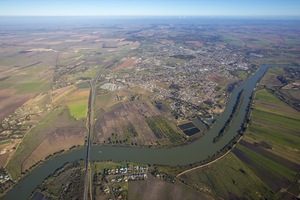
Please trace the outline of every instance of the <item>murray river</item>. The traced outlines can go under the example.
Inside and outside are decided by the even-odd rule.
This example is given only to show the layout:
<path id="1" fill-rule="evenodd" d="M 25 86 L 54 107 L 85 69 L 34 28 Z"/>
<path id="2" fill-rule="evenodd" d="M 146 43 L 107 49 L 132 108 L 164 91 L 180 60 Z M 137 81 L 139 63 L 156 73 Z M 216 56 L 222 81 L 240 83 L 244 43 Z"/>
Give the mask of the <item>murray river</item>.
<path id="1" fill-rule="evenodd" d="M 169 148 L 161 148 L 131 147 L 103 146 L 99 145 L 91 146 L 90 153 L 90 161 L 100 161 L 111 160 L 117 162 L 124 160 L 145 164 L 180 165 L 190 164 L 204 160 L 209 156 L 213 155 L 224 147 L 237 135 L 247 113 L 247 108 L 251 100 L 250 98 L 255 88 L 257 83 L 263 76 L 269 67 L 273 66 L 261 66 L 258 71 L 233 90 L 226 107 L 220 117 L 207 134 L 191 144 Z M 36 169 L 21 179 L 2 199 L 27 199 L 35 189 L 46 178 L 52 174 L 66 163 L 82 159 L 85 159 L 87 148 L 85 147 L 57 156 L 42 164 Z M 229 118 L 232 110 L 236 102 L 237 96 L 241 90 L 244 90 L 239 109 L 236 114 L 226 133 L 214 144 L 213 140 Z"/>

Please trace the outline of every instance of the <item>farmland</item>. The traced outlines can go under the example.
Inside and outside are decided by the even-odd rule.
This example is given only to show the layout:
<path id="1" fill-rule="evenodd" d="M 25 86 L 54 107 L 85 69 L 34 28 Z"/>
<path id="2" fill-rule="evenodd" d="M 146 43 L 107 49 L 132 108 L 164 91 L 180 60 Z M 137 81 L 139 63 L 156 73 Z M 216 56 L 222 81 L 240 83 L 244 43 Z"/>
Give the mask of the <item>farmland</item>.
<path id="1" fill-rule="evenodd" d="M 143 149 L 157 151 L 151 148 L 162 148 L 167 151 L 169 147 L 178 146 L 209 138 L 207 134 L 219 119 L 234 88 L 239 85 L 256 71 L 261 63 L 299 63 L 299 25 L 295 22 L 274 22 L 260 26 L 255 20 L 230 22 L 218 23 L 193 19 L 179 20 L 167 19 L 164 24 L 148 23 L 130 23 L 121 20 L 122 23 L 106 23 L 102 20 L 74 25 L 59 24 L 48 25 L 43 23 L 35 26 L 6 25 L 0 34 L 0 167 L 4 167 L 15 182 L 21 180 L 47 161 L 64 152 L 90 143 L 106 148 Z M 179 198 L 194 199 L 198 197 L 227 198 L 244 198 L 255 199 L 265 197 L 269 199 L 298 194 L 296 176 L 298 176 L 300 163 L 299 150 L 299 105 L 300 71 L 295 67 L 279 68 L 271 68 L 257 88 L 247 130 L 240 142 L 226 157 L 208 166 L 188 172 L 176 179 L 177 172 L 191 167 L 196 164 L 171 168 L 167 166 L 149 166 L 155 173 L 147 180 L 123 184 L 118 188 L 129 192 L 117 191 L 133 199 L 158 199 Z M 48 195 L 54 198 L 68 198 L 63 195 L 73 195 L 81 199 L 83 186 L 83 161 L 65 166 L 68 170 L 49 177 L 50 187 L 42 185 L 37 193 L 44 193 L 43 189 L 49 189 Z M 99 182 L 103 181 L 99 170 L 103 168 L 102 164 L 89 163 L 89 155 L 86 159 L 92 171 L 91 182 L 95 180 L 95 194 L 104 193 L 99 188 Z M 232 117 L 220 133 L 220 139 L 230 129 Z M 208 157 L 205 161 L 214 159 L 216 154 Z M 231 149 L 231 144 L 222 149 Z M 239 102 L 233 112 L 239 109 Z M 105 163 L 107 168 L 112 163 Z"/>
<path id="2" fill-rule="evenodd" d="M 237 157 L 232 153 L 231 153 L 223 159 L 209 166 L 192 171 L 185 174 L 180 177 L 183 181 L 186 184 L 193 187 L 195 189 L 215 198 L 220 197 L 227 199 L 238 199 L 242 198 L 253 199 L 257 199 L 263 197 L 268 198 L 272 198 L 272 194 L 266 184 L 265 184 L 257 177 L 255 173 L 250 170 L 246 164 L 245 164 Z"/>
<path id="3" fill-rule="evenodd" d="M 189 200 L 198 199 L 208 199 L 210 198 L 199 192 L 179 182 L 175 183 L 175 184 L 158 179 L 150 175 L 148 179 L 145 181 L 135 181 L 129 182 L 128 199 L 147 200 L 156 199 L 160 200 L 167 199 L 172 199 L 176 200 L 185 199 Z"/>
<path id="4" fill-rule="evenodd" d="M 61 151 L 68 150 L 72 147 L 84 144 L 84 138 L 86 130 L 85 125 L 83 120 L 79 121 L 73 118 L 68 110 L 65 106 L 64 106 L 50 112 L 39 124 L 31 129 L 22 140 L 15 153 L 8 163 L 7 168 L 15 180 L 18 177 L 23 173 L 40 162 L 47 158 L 51 155 Z"/>
<path id="5" fill-rule="evenodd" d="M 158 110 L 154 106 L 154 105 L 147 101 L 136 100 L 134 101 L 129 101 L 120 105 L 117 105 L 109 109 L 109 111 L 102 113 L 98 118 L 95 125 L 94 134 L 94 141 L 99 143 L 114 144 L 144 145 L 149 145 L 153 146 L 170 144 L 177 141 L 182 141 L 183 137 L 180 134 L 173 130 L 173 128 L 160 114 Z"/>
<path id="6" fill-rule="evenodd" d="M 86 117 L 88 103 L 89 93 L 89 89 L 81 89 L 74 92 L 74 93 L 67 98 L 67 104 L 71 114 L 74 118 L 79 119 L 85 119 Z"/>
<path id="7" fill-rule="evenodd" d="M 257 92 L 250 125 L 246 135 L 243 140 L 233 152 L 258 175 L 273 191 L 279 195 L 281 195 L 279 191 L 283 188 L 287 188 L 291 185 L 299 170 L 300 165 L 299 161 L 299 142 L 300 118 L 299 111 L 293 109 L 278 99 L 271 93 L 263 89 Z"/>
<path id="8" fill-rule="evenodd" d="M 122 64 L 113 69 L 113 71 L 124 70 L 122 69 L 130 68 L 135 64 L 136 60 L 136 58 L 130 58 L 126 60 L 122 63 Z"/>
<path id="9" fill-rule="evenodd" d="M 276 77 L 284 70 L 281 68 L 272 68 L 264 77 L 261 81 L 259 89 L 255 94 L 254 105 L 249 126 L 240 143 L 224 158 L 208 166 L 194 170 L 180 176 L 180 180 L 199 191 L 216 198 L 220 197 L 228 199 L 239 199 L 243 198 L 250 199 L 256 199 L 260 198 L 275 199 L 282 198 L 291 199 L 296 197 L 300 191 L 296 188 L 300 185 L 297 182 L 300 166 L 299 152 L 300 118 L 300 113 L 279 99 L 261 86 L 266 84 L 269 86 L 279 84 Z"/>

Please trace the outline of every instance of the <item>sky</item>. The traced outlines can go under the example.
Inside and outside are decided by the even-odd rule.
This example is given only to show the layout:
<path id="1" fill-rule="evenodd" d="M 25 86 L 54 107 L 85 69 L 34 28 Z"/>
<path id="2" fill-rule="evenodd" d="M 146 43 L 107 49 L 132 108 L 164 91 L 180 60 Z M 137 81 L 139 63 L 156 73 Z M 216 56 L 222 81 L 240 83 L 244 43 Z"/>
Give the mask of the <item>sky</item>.
<path id="1" fill-rule="evenodd" d="M 300 0 L 0 0 L 0 16 L 285 16 L 300 17 Z"/>

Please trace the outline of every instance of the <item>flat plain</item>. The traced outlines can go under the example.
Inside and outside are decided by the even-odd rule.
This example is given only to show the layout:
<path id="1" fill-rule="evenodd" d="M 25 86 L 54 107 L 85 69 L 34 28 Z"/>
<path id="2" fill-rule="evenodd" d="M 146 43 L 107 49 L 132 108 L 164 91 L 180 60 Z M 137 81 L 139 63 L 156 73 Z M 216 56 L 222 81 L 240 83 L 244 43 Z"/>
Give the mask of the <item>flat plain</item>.
<path id="1" fill-rule="evenodd" d="M 299 21 L 264 21 L 263 25 L 255 20 L 225 20 L 220 23 L 206 19 L 164 19 L 165 24 L 152 20 L 146 23 L 139 21 L 101 21 L 73 25 L 60 22 L 54 25 L 38 24 L 34 27 L 27 24 L 5 26 L 0 32 L 0 171 L 3 178 L 7 175 L 16 182 L 48 160 L 62 153 L 86 145 L 88 129 L 87 110 L 91 91 L 90 85 L 94 84 L 95 94 L 91 118 L 92 136 L 91 141 L 93 145 L 126 146 L 142 146 L 146 148 L 167 148 L 177 145 L 186 145 L 204 136 L 225 109 L 227 101 L 233 89 L 254 73 L 262 64 L 288 64 L 299 65 Z M 257 88 L 247 130 L 239 144 L 223 159 L 211 165 L 187 173 L 176 179 L 176 175 L 183 169 L 187 169 L 192 166 L 184 166 L 172 168 L 167 166 L 150 166 L 149 180 L 138 181 L 121 185 L 128 197 L 144 199 L 148 196 L 174 199 L 184 197 L 194 199 L 198 195 L 204 198 L 282 198 L 291 199 L 299 194 L 295 177 L 299 174 L 299 143 L 300 73 L 297 67 L 276 67 L 269 70 Z M 65 189 L 79 198 L 82 198 L 82 190 L 77 190 L 82 184 L 82 162 L 74 166 L 66 166 L 71 171 L 49 177 L 52 186 L 39 194 L 46 197 L 53 192 L 58 198 L 62 191 L 54 185 L 60 181 L 66 184 L 78 179 L 78 185 Z M 110 195 L 95 186 L 95 193 L 101 198 L 110 198 Z M 195 127 L 195 135 L 186 135 L 181 127 Z M 4 180 L 0 188 L 9 188 L 14 183 Z M 98 181 L 105 181 L 105 177 L 96 177 Z M 94 167 L 95 174 L 101 172 Z"/>

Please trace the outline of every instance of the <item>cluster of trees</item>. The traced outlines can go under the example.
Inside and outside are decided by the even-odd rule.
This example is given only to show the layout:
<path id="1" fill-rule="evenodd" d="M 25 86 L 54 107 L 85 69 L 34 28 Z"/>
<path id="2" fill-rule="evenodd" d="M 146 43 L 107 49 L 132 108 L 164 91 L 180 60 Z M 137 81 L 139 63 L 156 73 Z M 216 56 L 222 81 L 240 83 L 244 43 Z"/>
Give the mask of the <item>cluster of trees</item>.
<path id="1" fill-rule="evenodd" d="M 225 133 L 228 129 L 230 124 L 231 124 L 232 121 L 237 112 L 241 102 L 241 97 L 243 93 L 243 90 L 241 90 L 238 95 L 237 98 L 236 102 L 233 108 L 230 116 L 227 121 L 226 121 L 224 125 L 219 132 L 217 136 L 213 139 L 213 143 L 216 143 Z"/>

